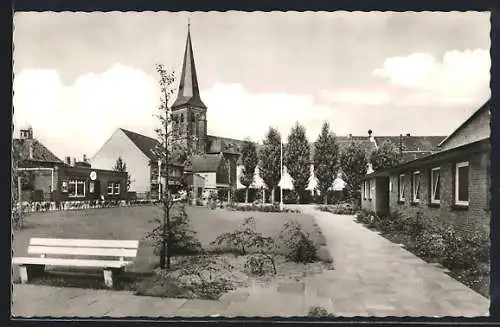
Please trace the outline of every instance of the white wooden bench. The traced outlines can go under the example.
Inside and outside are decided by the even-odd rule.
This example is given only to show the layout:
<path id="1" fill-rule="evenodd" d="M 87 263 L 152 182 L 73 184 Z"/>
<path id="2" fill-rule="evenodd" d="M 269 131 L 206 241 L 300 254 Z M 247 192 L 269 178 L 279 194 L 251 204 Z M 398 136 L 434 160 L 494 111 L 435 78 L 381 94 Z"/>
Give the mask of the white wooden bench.
<path id="1" fill-rule="evenodd" d="M 132 263 L 132 261 L 125 261 L 126 258 L 135 258 L 137 255 L 139 241 L 135 240 L 105 240 L 83 239 L 64 239 L 42 238 L 31 238 L 28 248 L 28 254 L 37 254 L 41 256 L 37 257 L 13 257 L 12 263 L 19 266 L 20 277 L 22 283 L 27 283 L 31 278 L 44 272 L 46 266 L 102 268 L 104 273 L 104 282 L 107 287 L 113 287 L 113 277 L 122 272 L 126 266 Z M 68 258 L 68 256 L 80 256 L 80 258 Z M 110 259 L 101 259 L 103 256 Z"/>

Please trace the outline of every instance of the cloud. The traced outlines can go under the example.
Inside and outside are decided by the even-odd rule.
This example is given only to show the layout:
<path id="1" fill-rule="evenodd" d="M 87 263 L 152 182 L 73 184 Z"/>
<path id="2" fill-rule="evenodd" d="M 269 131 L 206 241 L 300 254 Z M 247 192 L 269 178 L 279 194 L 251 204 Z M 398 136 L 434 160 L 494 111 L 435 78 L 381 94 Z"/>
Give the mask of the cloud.
<path id="1" fill-rule="evenodd" d="M 344 89 L 334 91 L 324 90 L 320 91 L 320 95 L 327 100 L 334 103 L 344 104 L 365 105 L 384 105 L 390 103 L 391 99 L 390 94 L 384 91 L 357 90 L 355 89 Z"/>
<path id="2" fill-rule="evenodd" d="M 320 130 L 322 122 L 330 118 L 334 111 L 329 107 L 316 104 L 312 95 L 298 95 L 283 93 L 252 93 L 248 91 L 240 84 L 215 84 L 212 88 L 203 91 L 201 95 L 203 100 L 208 107 L 207 117 L 208 121 L 208 132 L 212 134 L 241 139 L 248 137 L 256 141 L 261 141 L 264 137 L 270 126 L 276 127 L 285 138 L 294 124 L 297 120 L 306 127 L 309 139 L 315 139 Z"/>
<path id="3" fill-rule="evenodd" d="M 85 74 L 76 79 L 74 85 L 63 85 L 57 71 L 27 69 L 16 75 L 14 81 L 14 117 L 16 132 L 20 125 L 28 123 L 33 127 L 35 136 L 56 152 L 60 157 L 70 155 L 80 157 L 82 153 L 93 154 L 106 140 L 115 128 L 122 127 L 142 131 L 148 130 L 155 121 L 153 117 L 158 101 L 158 88 L 155 80 L 141 71 L 132 67 L 116 64 L 101 74 Z"/>
<path id="4" fill-rule="evenodd" d="M 418 105 L 467 105 L 477 102 L 478 98 L 489 97 L 490 61 L 489 51 L 480 49 L 462 51 L 454 50 L 446 52 L 439 60 L 427 53 L 415 53 L 408 56 L 386 58 L 381 68 L 374 69 L 373 75 L 387 79 L 394 86 L 399 86 L 407 89 L 395 100 L 395 104 L 402 104 L 415 105 L 415 100 Z"/>

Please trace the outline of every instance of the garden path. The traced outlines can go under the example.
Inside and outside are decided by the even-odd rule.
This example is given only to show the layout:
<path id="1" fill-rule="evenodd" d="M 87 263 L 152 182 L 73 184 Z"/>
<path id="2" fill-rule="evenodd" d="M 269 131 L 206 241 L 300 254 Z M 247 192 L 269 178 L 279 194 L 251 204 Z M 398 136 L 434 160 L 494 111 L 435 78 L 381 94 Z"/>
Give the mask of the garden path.
<path id="1" fill-rule="evenodd" d="M 308 293 L 330 300 L 332 307 L 328 309 L 337 315 L 348 316 L 464 316 L 470 317 L 486 315 L 489 310 L 489 300 L 447 275 L 444 269 L 432 264 L 427 263 L 398 245 L 387 240 L 376 232 L 372 231 L 357 223 L 353 215 L 337 215 L 316 210 L 314 206 L 300 206 L 300 211 L 314 216 L 326 239 L 328 248 L 334 260 L 335 269 L 311 278 L 306 286 L 306 298 Z"/>

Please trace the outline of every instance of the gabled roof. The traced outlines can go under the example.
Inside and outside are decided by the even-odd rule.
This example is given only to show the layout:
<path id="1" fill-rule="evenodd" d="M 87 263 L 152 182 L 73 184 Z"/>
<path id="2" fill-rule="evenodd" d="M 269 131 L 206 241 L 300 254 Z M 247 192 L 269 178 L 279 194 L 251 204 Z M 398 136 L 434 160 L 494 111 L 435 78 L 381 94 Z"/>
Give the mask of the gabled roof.
<path id="1" fill-rule="evenodd" d="M 216 172 L 218 169 L 223 159 L 223 154 L 205 154 L 203 155 L 193 155 L 191 162 L 192 164 L 192 171 L 196 173 L 197 172 Z"/>
<path id="2" fill-rule="evenodd" d="M 154 151 L 160 143 L 156 139 L 149 137 L 121 128 L 119 129 L 135 144 L 138 149 L 142 152 L 151 160 L 157 160 L 157 156 L 156 156 Z"/>
<path id="3" fill-rule="evenodd" d="M 491 101 L 491 97 L 477 110 L 466 120 L 453 131 L 453 132 L 440 142 L 438 146 L 442 146 L 443 145 L 456 134 L 467 125 L 474 119 L 484 111 L 489 110 L 490 110 Z"/>
<path id="4" fill-rule="evenodd" d="M 25 139 L 27 140 L 19 139 L 13 139 L 13 150 L 16 151 L 21 155 L 22 161 L 33 161 L 51 163 L 56 163 L 60 164 L 64 162 L 54 154 L 46 147 L 36 139 Z M 33 157 L 30 160 L 30 143 L 32 147 L 32 153 Z"/>
<path id="5" fill-rule="evenodd" d="M 205 105 L 202 101 L 200 95 L 196 71 L 194 58 L 189 27 L 188 26 L 188 31 L 185 50 L 181 76 L 180 81 L 177 98 L 172 107 L 174 109 L 181 106 L 188 104 L 206 109 Z"/>

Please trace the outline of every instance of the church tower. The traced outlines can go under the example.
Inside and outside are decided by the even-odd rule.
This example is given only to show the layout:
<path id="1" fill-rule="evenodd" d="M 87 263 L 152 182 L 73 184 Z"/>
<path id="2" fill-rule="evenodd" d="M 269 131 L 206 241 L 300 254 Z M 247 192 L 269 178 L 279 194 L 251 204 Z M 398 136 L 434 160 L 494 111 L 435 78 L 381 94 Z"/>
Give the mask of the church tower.
<path id="1" fill-rule="evenodd" d="M 207 141 L 207 129 L 206 114 L 207 108 L 201 99 L 198 84 L 190 33 L 190 24 L 188 24 L 188 30 L 183 63 L 181 76 L 176 100 L 172 106 L 173 129 L 176 137 L 185 146 L 199 153 L 205 153 Z"/>

